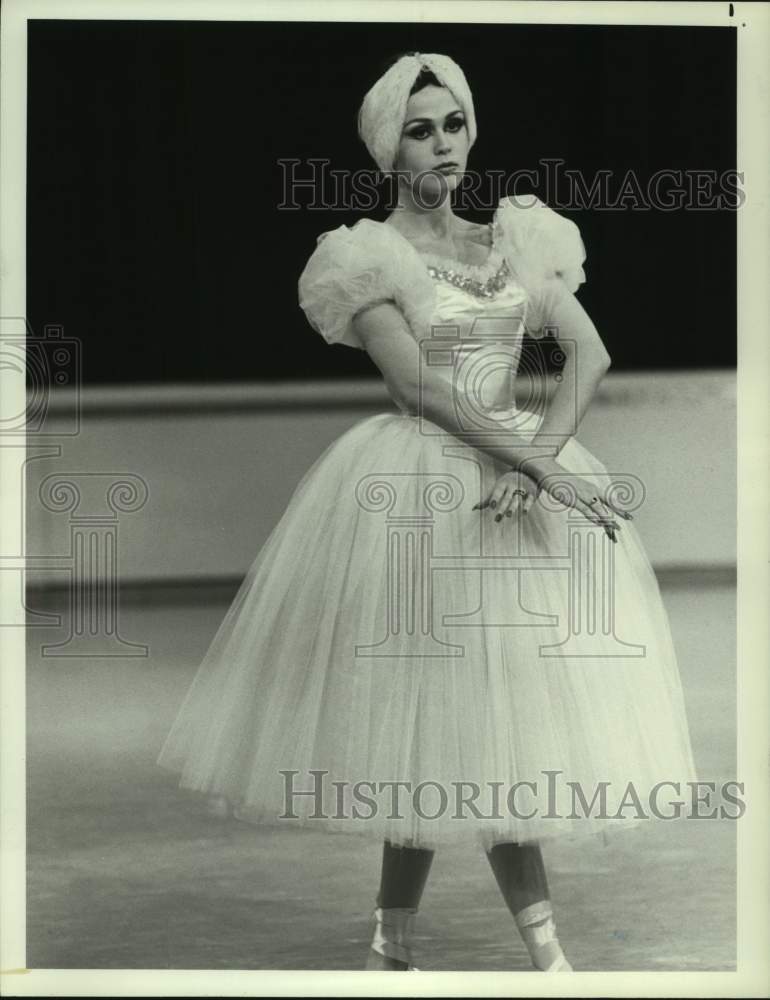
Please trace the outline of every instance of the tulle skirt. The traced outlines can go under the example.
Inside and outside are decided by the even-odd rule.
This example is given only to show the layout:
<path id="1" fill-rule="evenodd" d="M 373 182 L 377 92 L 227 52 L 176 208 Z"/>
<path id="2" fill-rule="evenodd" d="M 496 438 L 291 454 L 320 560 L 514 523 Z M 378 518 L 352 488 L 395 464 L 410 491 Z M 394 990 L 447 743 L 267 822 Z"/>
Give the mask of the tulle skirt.
<path id="1" fill-rule="evenodd" d="M 360 421 L 326 448 L 300 481 L 283 515 L 254 559 L 199 668 L 157 761 L 180 774 L 181 787 L 228 797 L 241 820 L 370 836 L 397 844 L 431 847 L 471 839 L 485 845 L 604 833 L 663 817 L 674 786 L 696 778 L 674 646 L 659 589 L 633 521 L 621 520 L 616 544 L 586 518 L 542 493 L 529 512 L 495 521 L 493 511 L 472 509 L 505 470 L 497 461 L 427 421 L 403 414 L 382 413 Z M 558 459 L 569 473 L 604 489 L 611 480 L 603 464 L 572 437 Z M 641 500 L 632 486 L 624 490 L 630 509 Z"/>

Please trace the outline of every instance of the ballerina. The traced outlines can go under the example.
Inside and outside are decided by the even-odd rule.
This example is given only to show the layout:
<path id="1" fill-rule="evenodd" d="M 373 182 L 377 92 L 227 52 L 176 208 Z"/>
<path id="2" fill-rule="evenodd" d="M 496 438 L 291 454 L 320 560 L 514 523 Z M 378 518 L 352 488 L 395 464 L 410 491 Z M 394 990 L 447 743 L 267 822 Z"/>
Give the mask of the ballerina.
<path id="1" fill-rule="evenodd" d="M 257 555 L 201 664 L 157 761 L 181 774 L 181 786 L 228 799 L 241 820 L 372 836 L 384 844 L 368 969 L 414 970 L 413 925 L 435 852 L 443 843 L 481 844 L 536 970 L 571 971 L 557 936 L 541 844 L 550 837 L 580 837 L 636 826 L 643 820 L 623 812 L 626 791 L 695 777 L 682 689 L 668 621 L 657 583 L 629 511 L 603 464 L 576 439 L 576 428 L 611 360 L 599 334 L 573 294 L 585 278 L 583 244 L 576 226 L 540 202 L 526 206 L 504 197 L 486 226 L 456 216 L 450 205 L 477 134 L 472 94 L 461 69 L 448 55 L 412 54 L 399 58 L 365 96 L 359 116 L 360 135 L 382 172 L 396 172 L 399 204 L 385 221 L 363 220 L 322 233 L 299 281 L 300 303 L 311 325 L 328 342 L 366 351 L 380 370 L 397 409 L 359 421 L 325 450 L 301 479 L 282 517 Z M 541 337 L 545 327 L 558 329 L 565 360 L 562 383 L 544 408 L 518 408 L 511 389 L 525 331 Z M 576 788 L 584 801 L 601 790 L 601 814 L 575 812 Z M 575 617 L 588 614 L 592 627 L 575 628 Z M 612 589 L 600 614 L 596 601 Z"/>

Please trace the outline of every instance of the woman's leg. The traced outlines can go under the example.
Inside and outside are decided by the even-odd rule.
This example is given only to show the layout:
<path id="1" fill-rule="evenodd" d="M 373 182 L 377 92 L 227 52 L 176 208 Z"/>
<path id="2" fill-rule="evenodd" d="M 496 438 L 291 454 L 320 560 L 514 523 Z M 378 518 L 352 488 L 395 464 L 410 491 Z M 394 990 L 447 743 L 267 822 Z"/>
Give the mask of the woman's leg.
<path id="1" fill-rule="evenodd" d="M 383 848 L 380 886 L 375 913 L 376 927 L 367 962 L 367 969 L 405 971 L 411 966 L 410 939 L 414 915 L 418 909 L 435 852 L 431 849 L 396 846 L 385 840 Z"/>
<path id="2" fill-rule="evenodd" d="M 497 844 L 486 853 L 499 887 L 511 913 L 515 914 L 535 903 L 551 899 L 541 850 L 538 844 L 520 844 L 511 842 Z"/>
<path id="3" fill-rule="evenodd" d="M 383 847 L 380 889 L 377 899 L 377 905 L 384 908 L 418 908 L 428 876 L 435 852 L 429 849 L 395 846 L 385 839 Z"/>
<path id="4" fill-rule="evenodd" d="M 499 887 L 508 907 L 514 918 L 535 967 L 542 970 L 571 971 L 569 964 L 565 959 L 555 931 L 547 879 L 541 850 L 538 844 L 520 844 L 511 842 L 498 844 L 487 851 L 487 856 Z"/>

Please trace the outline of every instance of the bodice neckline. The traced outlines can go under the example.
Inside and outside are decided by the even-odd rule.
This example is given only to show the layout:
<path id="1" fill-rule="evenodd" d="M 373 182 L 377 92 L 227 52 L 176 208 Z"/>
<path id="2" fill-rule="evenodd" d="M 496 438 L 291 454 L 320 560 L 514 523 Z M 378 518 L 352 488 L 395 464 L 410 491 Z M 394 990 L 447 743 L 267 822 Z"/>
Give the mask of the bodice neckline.
<path id="1" fill-rule="evenodd" d="M 497 275 L 503 263 L 502 256 L 496 244 L 496 228 L 494 222 L 488 223 L 486 227 L 490 232 L 490 242 L 487 255 L 483 261 L 477 264 L 463 261 L 452 255 L 440 254 L 420 250 L 405 236 L 393 226 L 385 222 L 380 223 L 392 231 L 416 253 L 428 267 L 440 271 L 449 271 L 463 275 L 475 281 L 484 281 Z"/>
<path id="2" fill-rule="evenodd" d="M 475 280 L 483 281 L 499 272 L 502 264 L 502 256 L 498 248 L 492 243 L 483 262 L 477 264 L 467 263 L 452 256 L 416 251 L 426 264 L 440 271 L 449 271 L 456 272 Z"/>
<path id="3" fill-rule="evenodd" d="M 368 224 L 386 229 L 421 262 L 428 277 L 434 282 L 455 287 L 479 300 L 494 299 L 514 278 L 505 253 L 499 244 L 500 230 L 498 215 L 502 204 L 495 211 L 491 222 L 486 224 L 490 235 L 489 251 L 484 261 L 477 264 L 467 263 L 452 256 L 421 251 L 395 227 L 386 222 L 369 219 L 360 220 L 354 225 Z"/>

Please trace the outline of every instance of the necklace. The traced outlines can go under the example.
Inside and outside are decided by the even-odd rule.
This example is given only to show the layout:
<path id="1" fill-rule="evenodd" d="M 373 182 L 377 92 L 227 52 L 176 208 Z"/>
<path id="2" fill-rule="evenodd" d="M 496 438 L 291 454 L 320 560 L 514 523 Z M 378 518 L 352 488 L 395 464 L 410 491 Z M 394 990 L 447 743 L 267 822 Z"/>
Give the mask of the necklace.
<path id="1" fill-rule="evenodd" d="M 472 277 L 456 268 L 442 267 L 428 264 L 427 269 L 433 278 L 447 282 L 479 298 L 493 298 L 495 294 L 503 289 L 511 275 L 506 261 L 504 259 L 496 272 L 484 281 Z"/>

